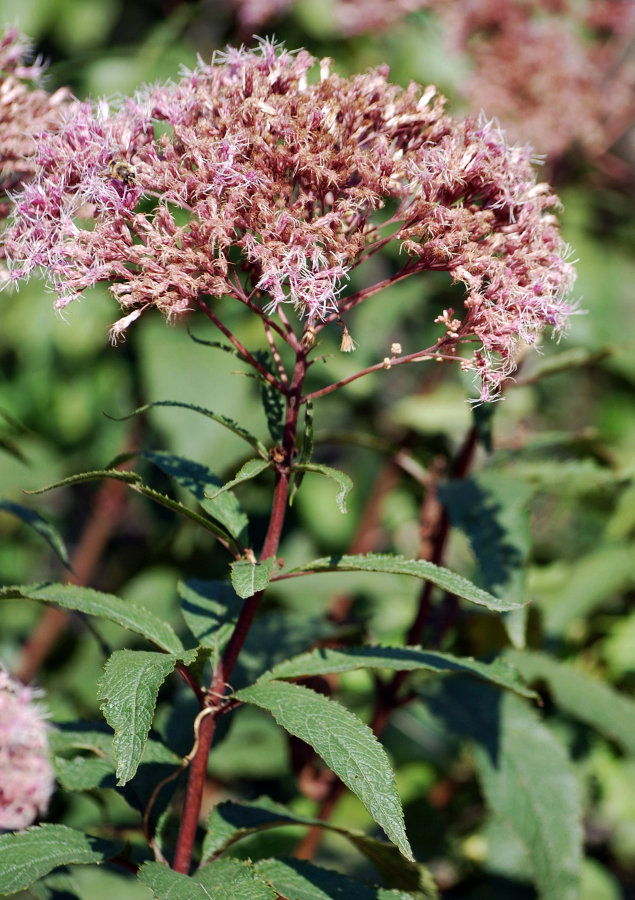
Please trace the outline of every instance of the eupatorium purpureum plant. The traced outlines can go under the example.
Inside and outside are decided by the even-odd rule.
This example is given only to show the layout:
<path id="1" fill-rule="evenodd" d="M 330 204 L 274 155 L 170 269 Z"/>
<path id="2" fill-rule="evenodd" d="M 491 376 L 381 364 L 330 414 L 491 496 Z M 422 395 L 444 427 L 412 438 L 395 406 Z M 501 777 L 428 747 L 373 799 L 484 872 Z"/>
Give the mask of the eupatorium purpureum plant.
<path id="1" fill-rule="evenodd" d="M 196 509 L 157 489 L 117 461 L 104 470 L 70 477 L 65 485 L 98 478 L 120 481 L 214 536 L 228 566 L 226 579 L 187 579 L 180 587 L 183 620 L 173 624 L 140 605 L 77 584 L 4 587 L 5 598 L 30 598 L 115 622 L 149 642 L 153 649 L 116 649 L 107 659 L 99 690 L 102 710 L 115 735 L 64 728 L 54 738 L 63 785 L 70 786 L 69 759 L 90 752 L 74 782 L 79 790 L 115 787 L 139 812 L 138 834 L 125 849 L 107 829 L 95 837 L 51 823 L 1 839 L 0 866 L 11 864 L 0 884 L 6 892 L 23 889 L 59 865 L 105 860 L 139 876 L 157 897 L 311 897 L 309 883 L 320 886 L 320 896 L 433 897 L 438 893 L 429 871 L 415 864 L 389 759 L 378 739 L 394 709 L 416 698 L 416 673 L 462 673 L 486 685 L 509 721 L 519 718 L 553 755 L 563 774 L 552 794 L 560 816 L 566 810 L 575 827 L 562 831 L 564 865 L 554 858 L 545 877 L 539 850 L 533 879 L 555 884 L 562 899 L 575 897 L 579 856 L 576 802 L 564 756 L 525 701 L 534 696 L 509 662 L 475 659 L 420 647 L 434 587 L 441 589 L 453 610 L 458 600 L 498 613 L 516 612 L 524 601 L 485 589 L 441 566 L 447 526 L 439 516 L 434 484 L 423 474 L 428 547 L 414 560 L 386 553 L 352 552 L 287 567 L 278 555 L 289 504 L 307 471 L 336 480 L 341 511 L 352 483 L 347 475 L 313 459 L 313 402 L 364 375 L 411 363 L 446 362 L 473 374 L 481 403 L 498 398 L 522 348 L 535 344 L 545 328 L 560 336 L 573 309 L 568 297 L 574 275 L 555 215 L 559 202 L 549 187 L 536 181 L 529 147 L 510 146 L 493 121 L 452 118 L 435 87 L 391 85 L 384 67 L 347 79 L 335 73 L 332 62 L 263 42 L 256 50 L 229 49 L 170 84 L 150 87 L 118 102 L 67 102 L 45 124 L 34 118 L 23 188 L 10 196 L 14 211 L 4 237 L 11 284 L 38 274 L 55 294 L 59 311 L 102 281 L 122 308 L 110 336 L 120 341 L 139 317 L 157 307 L 170 322 L 198 310 L 221 331 L 231 350 L 261 383 L 271 439 L 265 442 L 219 412 L 191 406 L 183 396 L 162 405 L 189 407 L 229 428 L 250 446 L 252 455 L 224 485 L 206 465 L 165 453 L 142 454 L 200 502 Z M 359 633 L 342 637 L 335 620 L 328 644 L 279 632 L 267 671 L 240 669 L 243 647 L 257 638 L 259 606 L 268 587 L 313 573 L 348 570 L 411 576 L 424 585 L 404 644 L 373 646 Z M 310 753 L 300 781 L 318 805 L 315 816 L 265 799 L 217 804 L 202 836 L 201 815 L 211 744 L 222 743 L 225 725 L 245 705 L 264 709 Z M 382 291 L 405 279 L 425 278 L 426 272 L 443 272 L 464 292 L 461 308 L 446 308 L 434 318 L 439 331 L 432 344 L 409 332 L 407 347 L 387 336 L 385 357 L 345 378 L 317 386 L 308 384 L 326 330 L 341 332 L 343 351 L 353 350 L 355 308 L 363 302 L 382 304 Z M 376 836 L 337 826 L 374 865 L 387 888 L 371 888 L 296 860 L 237 861 L 231 848 L 245 836 L 284 824 L 324 827 L 345 785 L 357 796 L 378 828 Z M 179 754 L 151 728 L 159 688 L 173 671 L 187 684 L 199 712 L 187 724 L 190 750 Z M 379 687 L 369 724 L 324 693 L 324 678 L 362 667 L 393 672 Z M 260 539 L 250 534 L 248 517 L 232 490 L 270 471 L 273 484 L 268 520 Z M 228 304 L 261 321 L 265 351 L 249 349 L 227 323 Z M 398 264 L 385 278 L 352 283 L 353 273 L 391 245 Z M 477 442 L 472 434 L 454 468 L 457 477 L 466 472 Z M 527 788 L 518 783 L 513 802 L 527 803 Z M 535 825 L 530 809 L 523 840 Z M 162 772 L 149 785 L 148 768 Z M 35 863 L 46 844 L 46 864 Z"/>

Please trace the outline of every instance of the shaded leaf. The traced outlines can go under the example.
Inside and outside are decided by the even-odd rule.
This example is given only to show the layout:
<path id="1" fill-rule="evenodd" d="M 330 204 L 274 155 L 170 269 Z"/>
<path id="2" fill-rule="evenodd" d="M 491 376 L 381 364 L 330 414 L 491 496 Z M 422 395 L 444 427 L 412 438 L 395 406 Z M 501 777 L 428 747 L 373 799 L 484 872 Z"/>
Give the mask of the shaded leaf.
<path id="1" fill-rule="evenodd" d="M 490 663 L 484 663 L 469 657 L 456 657 L 446 653 L 424 650 L 419 647 L 366 647 L 337 649 L 319 648 L 278 664 L 259 678 L 259 682 L 283 678 L 300 678 L 306 676 L 348 671 L 361 668 L 381 668 L 397 671 L 410 671 L 423 670 L 441 673 L 466 673 L 509 689 L 525 697 L 536 697 L 535 692 L 526 687 L 516 670 L 503 659 L 497 659 Z"/>
<path id="2" fill-rule="evenodd" d="M 503 819 L 524 845 L 532 871 L 533 879 L 543 900 L 578 900 L 580 893 L 580 871 L 582 852 L 581 806 L 577 779 L 562 745 L 530 708 L 512 695 L 506 694 L 501 697 L 500 750 L 496 763 L 481 747 L 474 747 L 481 781 L 488 805 Z"/>
<path id="3" fill-rule="evenodd" d="M 231 564 L 231 581 L 237 595 L 242 599 L 250 597 L 258 591 L 264 590 L 269 585 L 274 560 L 271 558 L 258 563 L 253 563 L 246 560 L 239 560 Z"/>
<path id="4" fill-rule="evenodd" d="M 478 587 L 465 578 L 445 568 L 424 560 L 415 560 L 389 554 L 369 554 L 367 555 L 346 555 L 321 558 L 291 570 L 288 574 L 304 572 L 353 571 L 362 571 L 391 574 L 406 575 L 429 581 L 461 598 L 495 611 L 504 611 L 522 606 L 518 601 L 500 599 Z"/>
<path id="5" fill-rule="evenodd" d="M 507 655 L 528 681 L 543 680 L 547 682 L 552 699 L 560 709 L 597 729 L 603 735 L 619 744 L 626 751 L 635 755 L 635 701 L 608 685 L 567 664 L 559 662 L 542 653 L 514 651 Z"/>
<path id="6" fill-rule="evenodd" d="M 178 658 L 173 655 L 142 651 L 121 650 L 114 652 L 106 663 L 104 675 L 100 681 L 98 689 L 99 697 L 106 720 L 115 732 L 114 749 L 117 762 L 118 785 L 123 785 L 134 776 L 139 765 L 152 720 L 160 686 L 175 667 Z"/>
<path id="7" fill-rule="evenodd" d="M 241 551 L 229 533 L 207 517 L 200 514 L 170 497 L 145 485 L 138 473 L 116 469 L 104 469 L 73 475 L 39 489 L 25 492 L 33 495 L 45 493 L 51 490 L 72 485 L 106 478 L 123 482 L 127 484 L 136 492 L 171 510 L 177 514 L 194 522 L 237 550 Z"/>
<path id="8" fill-rule="evenodd" d="M 240 600 L 230 583 L 213 580 L 207 581 L 191 579 L 178 584 L 178 591 L 182 601 L 181 611 L 190 630 L 199 644 L 212 650 L 211 660 L 213 669 L 218 664 L 222 653 L 230 638 L 242 607 Z"/>
<path id="9" fill-rule="evenodd" d="M 0 894 L 8 895 L 27 888 L 36 881 L 58 867 L 73 864 L 100 863 L 115 856 L 120 846 L 62 825 L 46 824 L 29 828 L 24 831 L 0 835 Z"/>
<path id="10" fill-rule="evenodd" d="M 68 584 L 44 584 L 40 585 L 11 586 L 0 589 L 0 599 L 25 598 L 47 603 L 55 603 L 63 608 L 106 619 L 140 635 L 162 649 L 185 659 L 187 655 L 182 643 L 170 625 L 156 616 L 145 607 L 132 601 L 126 601 L 118 597 L 91 589 Z"/>
<path id="11" fill-rule="evenodd" d="M 348 511 L 346 500 L 347 496 L 353 487 L 352 479 L 345 473 L 341 471 L 325 465 L 306 462 L 308 463 L 296 463 L 293 467 L 293 472 L 312 472 L 325 475 L 335 481 L 339 487 L 336 497 L 336 502 L 340 511 L 345 515 Z"/>
<path id="12" fill-rule="evenodd" d="M 310 745 L 334 772 L 360 799 L 373 818 L 408 859 L 412 859 L 412 854 L 405 831 L 402 811 L 392 771 L 386 753 L 369 728 L 347 709 L 305 687 L 281 682 L 266 682 L 253 685 L 234 694 L 237 699 L 254 704 L 268 710 L 282 727 Z"/>
<path id="13" fill-rule="evenodd" d="M 15 516 L 30 527 L 44 539 L 66 567 L 71 568 L 70 562 L 65 544 L 57 529 L 44 519 L 41 515 L 25 506 L 5 499 L 0 498 L 0 509 Z"/>
<path id="14" fill-rule="evenodd" d="M 290 900 L 367 900 L 412 900 L 423 895 L 390 890 L 370 886 L 334 871 L 325 869 L 303 860 L 291 859 L 267 859 L 255 862 L 255 868 L 262 878 L 272 885 L 281 896 Z"/>
<path id="15" fill-rule="evenodd" d="M 318 826 L 339 834 L 346 838 L 371 860 L 388 885 L 392 887 L 415 891 L 416 895 L 432 899 L 438 896 L 431 873 L 422 866 L 405 858 L 394 844 L 368 836 L 364 833 L 335 826 L 322 820 L 298 814 L 264 797 L 250 803 L 239 803 L 228 801 L 218 804 L 211 812 L 203 845 L 202 858 L 206 860 L 216 857 L 242 838 L 261 831 L 288 825 Z"/>
<path id="16" fill-rule="evenodd" d="M 233 537 L 242 542 L 247 540 L 248 518 L 234 494 L 230 492 L 219 493 L 213 501 L 207 496 L 223 488 L 222 481 L 218 478 L 205 466 L 186 458 L 163 452 L 146 451 L 139 455 L 155 465 L 192 493 L 206 512 L 221 523 Z"/>

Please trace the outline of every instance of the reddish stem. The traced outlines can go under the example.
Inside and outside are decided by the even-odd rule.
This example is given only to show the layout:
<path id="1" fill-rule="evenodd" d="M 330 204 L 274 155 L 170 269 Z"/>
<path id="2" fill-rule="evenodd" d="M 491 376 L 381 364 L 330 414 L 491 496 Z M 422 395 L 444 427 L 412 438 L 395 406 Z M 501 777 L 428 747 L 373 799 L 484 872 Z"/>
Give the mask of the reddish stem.
<path id="1" fill-rule="evenodd" d="M 263 592 L 260 591 L 245 600 L 236 625 L 218 666 L 212 677 L 207 704 L 214 711 L 201 719 L 197 736 L 197 747 L 190 766 L 181 822 L 173 866 L 175 871 L 185 874 L 189 873 L 207 771 L 207 762 L 214 735 L 216 721 L 223 707 L 223 698 L 233 670 L 257 611 Z M 302 386 L 307 370 L 306 353 L 300 350 L 297 355 L 291 384 L 284 389 L 287 399 L 287 406 L 281 451 L 281 461 L 276 463 L 276 481 L 269 524 L 260 559 L 265 560 L 275 556 L 278 549 L 285 517 L 293 455 L 297 431 Z"/>

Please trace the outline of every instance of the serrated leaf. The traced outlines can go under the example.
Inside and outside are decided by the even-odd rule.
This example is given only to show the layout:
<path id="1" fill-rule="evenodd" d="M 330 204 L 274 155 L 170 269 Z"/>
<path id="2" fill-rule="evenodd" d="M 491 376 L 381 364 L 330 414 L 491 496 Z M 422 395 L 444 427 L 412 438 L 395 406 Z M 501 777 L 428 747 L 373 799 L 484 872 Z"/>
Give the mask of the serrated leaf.
<path id="1" fill-rule="evenodd" d="M 407 859 L 413 858 L 405 831 L 402 811 L 392 771 L 386 753 L 369 728 L 347 709 L 303 686 L 281 682 L 267 682 L 253 685 L 236 693 L 236 698 L 268 710 L 282 727 L 310 745 L 342 781 L 358 796 L 372 817 L 383 829 L 391 841 L 396 844 Z"/>
<path id="2" fill-rule="evenodd" d="M 206 498 L 210 501 L 214 501 L 221 495 L 235 486 L 243 482 L 254 478 L 269 467 L 269 461 L 257 458 L 246 461 L 233 479 L 223 485 L 220 489 L 206 493 Z"/>
<path id="3" fill-rule="evenodd" d="M 481 662 L 470 657 L 456 657 L 447 653 L 425 650 L 419 647 L 366 647 L 337 649 L 319 648 L 278 664 L 258 678 L 259 683 L 275 679 L 298 678 L 314 675 L 349 671 L 361 668 L 381 668 L 396 671 L 410 671 L 423 670 L 441 673 L 458 673 L 469 674 L 511 690 L 522 696 L 534 699 L 537 695 L 522 682 L 518 672 L 503 659 L 497 659 L 490 663 Z"/>
<path id="4" fill-rule="evenodd" d="M 619 744 L 626 752 L 635 755 L 635 701 L 606 684 L 567 664 L 559 662 L 539 652 L 512 651 L 507 656 L 528 681 L 546 681 L 552 698 L 557 707 L 593 727 L 605 736 Z"/>
<path id="5" fill-rule="evenodd" d="M 115 856 L 119 849 L 119 845 L 99 839 L 63 825 L 46 824 L 29 828 L 23 831 L 0 836 L 0 894 L 9 895 L 25 889 L 57 867 L 74 864 L 99 863 Z"/>
<path id="6" fill-rule="evenodd" d="M 353 481 L 346 473 L 328 466 L 314 463 L 298 463 L 293 466 L 293 472 L 311 472 L 325 475 L 335 481 L 339 487 L 336 497 L 336 502 L 340 511 L 345 515 L 348 511 L 346 500 L 347 496 L 353 487 Z"/>
<path id="7" fill-rule="evenodd" d="M 212 865 L 205 866 L 197 871 L 193 880 L 204 886 L 215 900 L 277 900 L 278 894 L 260 878 L 251 864 L 237 860 L 229 859 L 217 861 Z"/>
<path id="8" fill-rule="evenodd" d="M 105 672 L 98 686 L 99 697 L 106 720 L 115 732 L 114 749 L 117 762 L 118 785 L 125 785 L 135 774 L 139 765 L 152 720 L 160 686 L 173 670 L 177 662 L 177 656 L 143 651 L 120 650 L 114 652 L 106 663 Z"/>
<path id="9" fill-rule="evenodd" d="M 489 807 L 521 843 L 541 900 L 578 900 L 581 853 L 581 808 L 577 778 L 563 746 L 539 718 L 530 706 L 510 693 L 497 691 L 482 682 L 458 678 L 434 683 L 434 691 L 422 691 L 426 709 L 444 722 L 448 729 L 470 739 L 485 798 Z"/>
<path id="10" fill-rule="evenodd" d="M 298 814 L 264 797 L 250 803 L 240 803 L 228 801 L 219 804 L 212 810 L 207 825 L 207 832 L 203 844 L 202 857 L 204 861 L 216 857 L 242 838 L 261 831 L 288 825 L 317 826 L 339 834 L 347 839 L 372 861 L 386 883 L 392 887 L 412 890 L 427 900 L 435 900 L 438 896 L 431 873 L 424 867 L 406 859 L 395 845 L 360 832 L 335 826 L 325 821 Z"/>
<path id="11" fill-rule="evenodd" d="M 353 571 L 362 571 L 391 574 L 406 575 L 429 581 L 461 598 L 495 611 L 505 611 L 523 606 L 520 602 L 498 598 L 478 587 L 465 578 L 445 568 L 424 560 L 414 560 L 388 554 L 369 554 L 367 555 L 346 555 L 321 558 L 291 570 L 288 574 L 304 572 Z"/>
<path id="12" fill-rule="evenodd" d="M 250 597 L 257 592 L 265 589 L 269 585 L 274 560 L 271 558 L 258 563 L 252 563 L 246 560 L 240 560 L 231 564 L 231 581 L 237 595 L 242 599 Z"/>
<path id="13" fill-rule="evenodd" d="M 190 630 L 199 644 L 212 650 L 211 660 L 213 670 L 217 666 L 222 653 L 230 638 L 242 607 L 240 600 L 232 586 L 228 583 L 214 580 L 206 581 L 192 579 L 178 584 L 178 591 L 182 601 L 181 611 Z"/>
<path id="14" fill-rule="evenodd" d="M 126 483 L 136 492 L 171 510 L 177 514 L 194 522 L 202 527 L 236 550 L 241 551 L 229 533 L 207 517 L 200 514 L 177 501 L 145 485 L 138 473 L 113 469 L 104 469 L 79 474 L 68 477 L 39 489 L 25 492 L 34 495 L 41 494 L 59 488 L 106 478 Z"/>
<path id="15" fill-rule="evenodd" d="M 178 401 L 156 401 L 138 408 L 128 416 L 116 420 L 124 420 L 153 408 L 162 407 L 169 407 L 186 409 L 195 412 L 216 422 L 229 430 L 247 442 L 262 455 L 266 457 L 267 453 L 266 447 L 254 436 L 241 426 L 231 419 L 227 417 L 200 406 Z"/>
<path id="16" fill-rule="evenodd" d="M 206 512 L 221 523 L 235 539 L 242 541 L 246 539 L 248 519 L 235 495 L 230 492 L 219 493 L 213 501 L 207 497 L 219 489 L 223 489 L 222 481 L 218 478 L 204 465 L 170 453 L 145 451 L 139 455 L 154 464 L 188 490 L 195 497 Z"/>
<path id="17" fill-rule="evenodd" d="M 413 900 L 417 895 L 393 891 L 370 886 L 334 871 L 322 868 L 303 860 L 291 859 L 265 859 L 255 863 L 255 871 L 281 895 L 288 900 L 339 900 L 344 897 L 348 900 Z"/>
<path id="18" fill-rule="evenodd" d="M 67 584 L 44 584 L 42 585 L 8 586 L 0 590 L 0 599 L 25 598 L 47 603 L 55 603 L 63 608 L 106 619 L 142 636 L 152 643 L 164 650 L 186 659 L 188 655 L 182 643 L 170 625 L 159 618 L 145 607 L 132 601 L 125 601 L 118 597 L 91 589 Z"/>
<path id="19" fill-rule="evenodd" d="M 186 875 L 175 872 L 164 863 L 152 862 L 146 862 L 139 871 L 138 876 L 139 882 L 149 888 L 157 900 L 221 900 L 214 895 L 210 893 L 203 885 L 199 884 L 192 878 Z"/>
<path id="20" fill-rule="evenodd" d="M 70 562 L 65 544 L 57 529 L 36 512 L 21 504 L 0 498 L 0 509 L 15 516 L 30 527 L 44 539 L 66 567 L 71 568 Z"/>
<path id="21" fill-rule="evenodd" d="M 480 777 L 488 804 L 508 825 L 524 844 L 541 900 L 579 900 L 582 848 L 581 807 L 577 779 L 562 745 L 539 719 L 532 709 L 510 694 L 501 696 L 501 712 L 498 759 L 494 761 L 481 747 L 474 748 Z"/>

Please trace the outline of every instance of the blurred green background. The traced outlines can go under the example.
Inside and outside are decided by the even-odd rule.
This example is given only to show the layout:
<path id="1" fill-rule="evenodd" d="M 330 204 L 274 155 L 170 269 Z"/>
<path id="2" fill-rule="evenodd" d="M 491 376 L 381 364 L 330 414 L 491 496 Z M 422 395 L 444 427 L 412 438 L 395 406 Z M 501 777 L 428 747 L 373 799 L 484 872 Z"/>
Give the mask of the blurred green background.
<path id="1" fill-rule="evenodd" d="M 545 339 L 541 354 L 525 361 L 516 385 L 493 411 L 494 451 L 477 464 L 481 485 L 498 486 L 500 505 L 527 561 L 526 579 L 512 587 L 534 601 L 529 622 L 530 643 L 627 693 L 635 686 L 635 613 L 631 604 L 635 577 L 635 346 L 633 184 L 617 183 L 578 159 L 557 166 L 564 237 L 575 250 L 582 314 L 574 317 L 570 335 L 559 346 Z M 145 402 L 177 398 L 231 416 L 266 440 L 266 425 L 254 382 L 235 374 L 236 360 L 192 342 L 187 330 L 215 340 L 210 324 L 196 318 L 168 327 L 157 314 L 143 316 L 120 347 L 109 346 L 106 331 L 119 313 L 106 291 L 97 287 L 59 317 L 42 286 L 34 281 L 15 294 L 0 294 L 0 496 L 27 504 L 55 522 L 73 551 L 96 507 L 99 486 L 89 484 L 26 500 L 23 493 L 79 471 L 101 468 L 132 444 L 169 450 L 207 464 L 226 481 L 244 460 L 241 442 L 221 427 L 183 411 L 155 409 L 137 420 L 113 421 Z M 456 452 L 471 424 L 469 384 L 453 369 L 430 365 L 374 375 L 321 402 L 316 413 L 319 461 L 344 469 L 355 481 L 350 514 L 343 518 L 334 503 L 334 488 L 308 475 L 291 513 L 281 554 L 289 564 L 347 548 L 357 533 L 383 468 L 382 446 L 405 443 L 423 468 Z M 22 0 L 1 0 L 0 20 L 19 27 L 48 61 L 47 88 L 69 85 L 79 98 L 131 93 L 142 83 L 172 79 L 229 42 L 249 42 L 230 3 L 133 0 Z M 508 878 L 510 868 L 523 869 L 503 835 L 482 822 L 478 788 L 459 750 L 421 716 L 404 709 L 384 737 L 397 767 L 409 832 L 419 859 L 445 864 L 455 875 L 443 897 L 532 898 L 532 888 Z M 544 711 L 571 751 L 585 796 L 587 859 L 582 900 L 635 898 L 635 761 L 604 736 L 550 707 Z M 181 577 L 211 577 L 223 571 L 224 561 L 211 540 L 136 497 L 129 499 L 90 575 L 92 586 L 138 600 L 167 616 L 177 610 L 176 581 Z M 470 61 L 447 55 L 435 15 L 422 10 L 381 33 L 345 38 L 331 32 L 327 6 L 299 2 L 260 32 L 335 60 L 335 69 L 349 74 L 387 61 L 393 81 L 435 82 L 461 112 L 460 80 Z M 401 284 L 360 306 L 347 323 L 359 348 L 352 357 L 338 354 L 339 330 L 323 338 L 324 363 L 312 371 L 316 386 L 381 359 L 395 340 L 407 345 L 414 330 L 425 339 L 439 310 L 461 299 L 447 278 L 435 276 Z M 300 599 L 291 581 L 271 594 L 268 612 L 318 615 L 337 591 L 349 592 L 374 641 L 401 640 L 415 608 L 417 589 L 409 580 L 348 575 L 325 582 L 307 578 Z M 241 794 L 254 763 L 249 746 L 268 764 L 251 791 L 294 797 L 286 744 L 266 716 L 246 709 L 210 764 L 219 797 Z M 73 622 L 50 652 L 35 680 L 47 689 L 54 719 L 99 718 L 94 689 L 103 663 L 102 646 Z M 40 538 L 9 514 L 0 513 L 0 580 L 5 583 L 64 578 L 62 567 Z M 421 486 L 403 474 L 381 504 L 379 549 L 418 554 Z M 90 829 L 105 803 L 113 830 L 135 827 L 136 818 L 113 791 L 57 799 L 50 817 Z M 488 616 L 471 613 L 445 635 L 445 649 L 482 656 L 505 645 L 504 631 Z M 473 552 L 473 532 L 486 525 L 459 505 L 445 564 L 485 582 L 487 561 Z M 21 647 L 42 616 L 42 609 L 7 601 L 2 612 L 0 659 L 10 668 L 19 668 Z M 118 874 L 79 869 L 81 897 L 107 898 L 122 880 Z M 269 494 L 266 482 L 245 495 L 256 544 L 265 527 Z M 321 861 L 349 872 L 363 866 L 334 837 L 325 841 Z M 370 686 L 365 676 L 353 672 L 341 680 L 346 702 L 363 712 Z M 225 317 L 248 346 L 261 346 L 259 323 L 250 323 L 228 305 Z M 335 821 L 366 828 L 365 811 L 350 796 L 338 808 Z M 396 262 L 389 256 L 373 261 L 362 277 L 384 277 Z M 168 729 L 171 705 L 183 702 L 176 682 L 165 692 L 163 722 Z M 435 786 L 464 780 L 463 787 L 441 806 Z M 126 640 L 115 628 L 99 631 L 112 648 Z M 254 856 L 280 850 L 262 839 L 248 848 Z M 147 893 L 127 883 L 126 898 Z M 312 810 L 308 801 L 296 796 L 298 809 Z"/>

